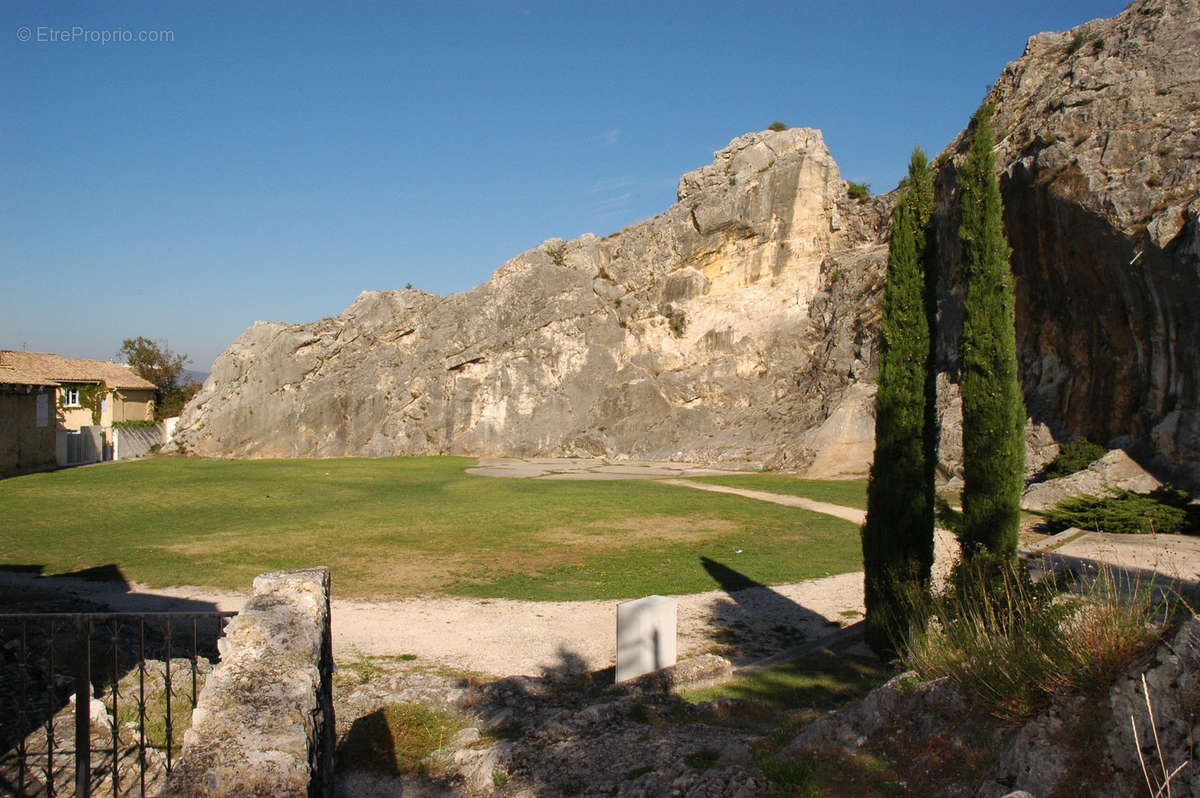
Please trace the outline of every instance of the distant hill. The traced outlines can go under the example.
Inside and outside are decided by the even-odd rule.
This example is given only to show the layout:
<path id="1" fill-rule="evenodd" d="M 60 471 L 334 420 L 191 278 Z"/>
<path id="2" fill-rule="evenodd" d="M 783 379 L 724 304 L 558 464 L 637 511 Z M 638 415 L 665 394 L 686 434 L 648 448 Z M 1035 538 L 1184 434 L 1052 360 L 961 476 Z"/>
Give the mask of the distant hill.
<path id="1" fill-rule="evenodd" d="M 194 382 L 201 385 L 208 377 L 210 372 L 204 372 L 187 369 L 184 369 L 181 375 L 180 382 L 185 384 Z"/>

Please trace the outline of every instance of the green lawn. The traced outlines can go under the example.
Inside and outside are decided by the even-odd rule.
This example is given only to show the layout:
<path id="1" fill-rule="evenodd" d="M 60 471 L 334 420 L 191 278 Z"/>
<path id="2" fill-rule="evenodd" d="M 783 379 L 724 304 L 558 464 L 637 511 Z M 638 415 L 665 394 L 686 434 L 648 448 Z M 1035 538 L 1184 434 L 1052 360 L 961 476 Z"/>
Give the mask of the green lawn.
<path id="1" fill-rule="evenodd" d="M 331 567 L 336 596 L 387 597 L 428 594 L 568 600 L 701 591 L 719 587 L 700 559 L 709 558 L 757 583 L 776 584 L 859 569 L 861 561 L 858 527 L 839 519 L 792 508 L 646 481 L 550 481 L 502 479 L 467 475 L 468 458 L 414 458 L 240 461 L 164 458 L 0 479 L 0 566 L 37 565 L 56 574 L 115 564 L 126 578 L 155 586 L 189 584 L 244 590 L 263 571 L 323 564 Z"/>
<path id="2" fill-rule="evenodd" d="M 685 691 L 681 695 L 692 704 L 723 698 L 733 698 L 760 702 L 780 710 L 811 708 L 827 709 L 862 697 L 888 679 L 891 674 L 888 666 L 875 659 L 835 653 L 823 650 L 795 662 L 776 666 L 708 688 Z"/>
<path id="3" fill-rule="evenodd" d="M 748 473 L 702 477 L 691 477 L 690 480 L 733 487 L 792 495 L 864 510 L 867 509 L 867 480 L 815 480 L 780 474 Z"/>

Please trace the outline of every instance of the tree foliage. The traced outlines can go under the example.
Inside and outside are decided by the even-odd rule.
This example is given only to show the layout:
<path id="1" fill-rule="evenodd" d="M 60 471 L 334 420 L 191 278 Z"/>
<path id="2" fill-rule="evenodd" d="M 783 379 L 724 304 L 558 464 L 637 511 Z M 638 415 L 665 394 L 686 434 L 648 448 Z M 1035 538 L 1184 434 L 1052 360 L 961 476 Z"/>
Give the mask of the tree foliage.
<path id="1" fill-rule="evenodd" d="M 1002 558 L 1015 558 L 1020 517 L 1019 503 L 1024 480 L 1024 405 L 1018 378 L 1015 342 L 1015 296 L 1009 257 L 1011 252 L 1004 233 L 1002 200 L 993 166 L 992 106 L 986 104 L 975 114 L 969 151 L 959 174 L 961 220 L 959 228 L 965 294 L 963 327 L 960 342 L 964 474 L 963 507 L 963 551 L 970 558 L 980 547 Z"/>
<path id="2" fill-rule="evenodd" d="M 139 376 L 154 384 L 156 388 L 155 407 L 155 420 L 178 415 L 186 401 L 197 392 L 199 386 L 181 381 L 184 367 L 188 361 L 188 355 L 173 352 L 165 341 L 156 341 L 140 336 L 132 339 L 125 339 L 119 353 Z"/>
<path id="3" fill-rule="evenodd" d="M 927 591 L 933 557 L 934 507 L 934 470 L 936 463 L 937 431 L 935 416 L 934 350 L 936 269 L 931 222 L 934 203 L 932 171 L 924 153 L 918 147 L 913 153 L 905 190 L 894 212 L 881 326 L 875 448 L 868 489 L 868 512 L 862 539 L 864 559 L 868 643 L 880 653 L 888 650 L 902 620 L 911 617 L 912 603 Z"/>

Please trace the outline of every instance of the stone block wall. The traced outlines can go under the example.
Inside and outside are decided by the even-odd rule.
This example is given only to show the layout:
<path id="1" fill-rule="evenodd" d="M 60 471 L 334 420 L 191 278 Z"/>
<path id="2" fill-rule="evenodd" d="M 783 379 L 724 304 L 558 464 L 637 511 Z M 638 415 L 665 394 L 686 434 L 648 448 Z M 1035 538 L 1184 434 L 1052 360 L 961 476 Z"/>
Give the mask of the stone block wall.
<path id="1" fill-rule="evenodd" d="M 332 701 L 332 659 L 329 606 L 330 571 L 325 567 L 263 574 L 254 580 L 254 596 L 228 627 L 218 646 L 220 657 L 199 698 L 181 756 L 162 794 L 180 798 L 234 796 L 328 797 L 333 795 L 334 719 Z"/>

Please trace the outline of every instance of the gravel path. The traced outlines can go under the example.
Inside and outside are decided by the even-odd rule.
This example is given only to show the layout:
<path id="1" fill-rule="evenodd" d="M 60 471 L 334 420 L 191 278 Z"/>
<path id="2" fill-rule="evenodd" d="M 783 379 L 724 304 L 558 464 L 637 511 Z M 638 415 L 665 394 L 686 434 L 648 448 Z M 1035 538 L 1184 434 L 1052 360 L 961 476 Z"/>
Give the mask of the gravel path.
<path id="1" fill-rule="evenodd" d="M 379 602 L 334 599 L 331 606 L 335 656 L 344 662 L 360 655 L 415 655 L 431 664 L 492 675 L 542 675 L 548 671 L 604 669 L 614 663 L 616 600 L 548 602 L 442 597 L 418 597 Z M 718 591 L 678 596 L 679 657 L 683 658 L 717 649 L 743 665 L 805 639 L 812 640 L 862 618 L 862 575 L 852 573 L 772 588 L 753 588 L 732 593 Z M 156 588 L 0 571 L 0 585 L 71 594 L 119 611 L 175 611 L 240 610 L 250 594 L 192 586 Z"/>
<path id="2" fill-rule="evenodd" d="M 763 501 L 800 508 L 837 517 L 859 524 L 865 523 L 866 511 L 796 496 L 704 483 L 691 482 L 677 479 L 663 479 L 663 483 L 679 486 L 720 493 L 732 494 Z"/>

